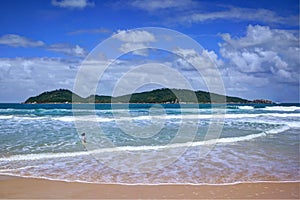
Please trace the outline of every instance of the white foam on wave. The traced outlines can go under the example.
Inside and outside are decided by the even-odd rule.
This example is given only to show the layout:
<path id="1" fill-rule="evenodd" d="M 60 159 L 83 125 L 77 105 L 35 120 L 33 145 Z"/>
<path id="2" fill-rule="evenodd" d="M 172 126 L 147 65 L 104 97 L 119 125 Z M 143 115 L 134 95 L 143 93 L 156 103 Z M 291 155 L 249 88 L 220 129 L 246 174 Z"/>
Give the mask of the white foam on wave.
<path id="1" fill-rule="evenodd" d="M 176 180 L 176 182 L 168 182 L 150 183 L 146 183 L 142 182 L 134 183 L 114 182 L 104 182 L 111 185 L 115 185 L 136 186 L 142 185 L 147 186 L 157 186 L 164 185 L 164 186 L 168 185 L 172 186 L 177 185 L 181 185 L 202 186 L 222 186 L 235 185 L 242 184 L 263 183 L 298 183 L 300 182 L 299 178 L 295 180 L 281 180 L 275 181 L 263 180 L 243 181 L 236 181 L 220 183 L 208 183 L 206 182 L 194 183 Z M 99 184 L 103 184 L 103 182 L 101 181 L 88 181 L 77 179 L 56 178 L 51 178 L 47 176 L 43 175 L 27 175 L 21 174 L 23 175 L 12 173 L 14 172 L 1 172 L 0 170 L 0 175 L 27 178 L 36 178 L 45 180 L 56 181 L 61 181 L 69 183 L 78 183 Z"/>
<path id="2" fill-rule="evenodd" d="M 137 120 L 152 120 L 152 116 L 151 116 L 147 115 L 143 115 L 145 116 L 140 116 L 132 118 L 132 119 Z M 153 116 L 154 118 L 155 117 L 157 116 Z M 161 117 L 159 116 L 158 116 L 159 118 Z M 130 116 L 130 118 L 131 118 L 131 117 Z"/>
<path id="3" fill-rule="evenodd" d="M 31 160 L 37 160 L 48 159 L 59 158 L 70 157 L 74 157 L 81 156 L 90 155 L 90 152 L 86 151 L 81 151 L 83 152 L 79 152 L 61 153 L 48 153 L 30 154 L 26 154 L 12 155 L 14 156 L 0 158 L 0 161 L 4 162 L 7 161 L 14 161 Z"/>
<path id="4" fill-rule="evenodd" d="M 131 116 L 127 116 L 121 117 L 123 116 L 107 117 L 103 117 L 95 115 L 70 116 L 24 116 L 4 115 L 0 115 L 0 120 L 14 119 L 19 120 L 43 120 L 47 119 L 68 122 L 80 121 L 99 122 L 125 121 L 137 120 L 141 120 L 150 121 L 154 119 L 157 120 L 159 119 L 164 120 L 176 119 L 183 120 L 188 119 L 192 120 L 205 119 L 209 120 L 210 119 L 234 119 L 266 117 L 276 117 L 280 118 L 295 117 L 300 118 L 300 113 L 262 113 L 258 114 L 248 113 L 231 113 L 227 114 L 190 114 L 158 115 L 151 115 Z M 299 127 L 298 122 L 292 122 L 290 127 Z M 287 124 L 284 121 L 283 124 Z"/>
<path id="5" fill-rule="evenodd" d="M 52 119 L 61 121 L 66 122 L 82 121 L 97 122 L 110 122 L 114 120 L 113 118 L 105 118 L 94 115 L 89 115 L 91 116 L 86 115 L 88 116 L 69 116 L 57 117 L 53 117 Z"/>
<path id="6" fill-rule="evenodd" d="M 250 118 L 265 117 L 269 116 L 270 117 L 284 117 L 282 118 L 289 117 L 300 117 L 300 113 L 262 113 L 258 114 L 223 114 L 225 115 L 219 114 L 208 114 L 190 115 L 169 115 L 164 118 L 171 119 L 176 118 L 195 119 L 203 119 L 220 118 L 230 119 L 239 118 Z"/>
<path id="7" fill-rule="evenodd" d="M 14 117 L 11 115 L 0 115 L 0 119 L 10 119 Z"/>
<path id="8" fill-rule="evenodd" d="M 299 114 L 293 115 L 295 114 L 287 115 L 283 115 L 285 114 L 279 116 L 281 116 L 280 120 L 279 118 L 275 119 L 271 118 L 272 119 L 266 118 L 262 118 L 264 117 L 258 118 L 251 118 L 239 119 L 238 121 L 242 122 L 259 123 L 273 125 L 285 125 L 291 128 L 300 128 L 300 119 L 293 119 L 293 121 L 291 121 L 287 119 L 285 119 L 285 117 L 289 117 L 293 116 L 294 117 L 298 117 Z"/>
<path id="9" fill-rule="evenodd" d="M 208 145 L 218 143 L 232 143 L 237 142 L 250 140 L 264 136 L 268 135 L 269 134 L 275 134 L 283 132 L 288 130 L 291 128 L 288 126 L 283 126 L 276 128 L 265 131 L 260 133 L 252 134 L 244 136 L 236 137 L 222 138 L 214 139 L 206 141 L 196 142 L 192 142 L 194 143 L 190 146 L 193 146 Z"/>
<path id="10" fill-rule="evenodd" d="M 281 180 L 275 181 L 263 180 L 243 181 L 236 181 L 221 183 L 208 183 L 206 182 L 194 183 L 176 180 L 176 182 L 169 182 L 149 183 L 144 183 L 142 182 L 134 183 L 114 182 L 104 182 L 111 185 L 137 186 L 141 185 L 148 186 L 165 186 L 169 185 L 172 186 L 181 185 L 202 186 L 221 186 L 236 185 L 240 184 L 265 183 L 299 183 L 300 181 L 300 180 L 296 179 L 297 180 Z M 14 172 L 0 172 L 0 175 L 16 177 L 41 179 L 45 180 L 56 181 L 60 181 L 68 183 L 78 183 L 99 184 L 103 184 L 103 182 L 101 181 L 88 181 L 77 179 L 56 178 L 51 178 L 47 176 L 41 175 L 27 175 L 21 174 L 23 175 L 12 173 Z"/>
<path id="11" fill-rule="evenodd" d="M 288 113 L 290 114 L 286 113 L 272 113 L 274 114 L 270 114 L 270 116 L 279 117 L 300 117 L 300 113 Z"/>
<path id="12" fill-rule="evenodd" d="M 298 121 L 289 121 L 285 122 L 286 125 L 292 128 L 300 128 L 300 121 L 296 122 Z"/>
<path id="13" fill-rule="evenodd" d="M 251 110 L 255 108 L 252 106 L 238 106 L 238 109 Z"/>
<path id="14" fill-rule="evenodd" d="M 195 115 L 191 114 L 187 115 L 179 115 L 181 114 L 175 115 L 164 115 L 160 116 L 156 115 L 151 116 L 121 117 L 110 118 L 106 118 L 94 116 L 87 116 L 81 117 L 83 116 L 71 117 L 73 116 L 67 117 L 60 117 L 56 119 L 64 121 L 70 120 L 87 121 L 108 122 L 116 120 L 122 121 L 120 120 L 151 120 L 152 118 L 159 119 L 208 119 L 217 118 L 221 119 L 223 118 L 227 119 L 242 118 L 254 118 L 263 116 L 278 117 L 300 117 L 300 113 L 262 113 L 260 114 L 209 114 L 203 114 Z"/>
<path id="15" fill-rule="evenodd" d="M 127 117 L 117 116 L 113 118 L 106 118 L 95 115 L 89 115 L 85 116 L 72 116 L 54 117 L 51 119 L 56 120 L 57 120 L 65 122 L 81 121 L 98 122 L 106 122 L 117 121 L 121 121 L 140 120 L 152 120 L 153 118 L 158 119 L 162 119 L 166 117 L 162 116 L 153 116 L 145 115 L 132 117 L 132 116 Z M 180 117 L 180 115 L 176 117 L 176 118 Z"/>
<path id="16" fill-rule="evenodd" d="M 15 116 L 12 118 L 19 120 L 38 120 L 47 119 L 47 117 L 37 116 Z"/>
<path id="17" fill-rule="evenodd" d="M 205 141 L 191 142 L 181 143 L 177 143 L 165 145 L 153 146 L 126 146 L 106 148 L 99 149 L 87 151 L 74 152 L 50 153 L 15 155 L 8 157 L 4 157 L 0 158 L 1 163 L 2 162 L 21 161 L 26 160 L 36 160 L 49 159 L 71 157 L 85 156 L 93 154 L 108 153 L 118 152 L 131 151 L 147 151 L 165 149 L 179 148 L 198 147 L 196 146 L 211 145 L 225 143 L 233 143 L 242 141 L 246 141 L 265 136 L 269 134 L 275 134 L 283 132 L 291 128 L 285 125 L 276 128 L 261 132 L 261 133 L 252 134 L 244 136 L 224 138 L 213 139 Z"/>
<path id="18" fill-rule="evenodd" d="M 300 117 L 300 113 L 263 113 L 259 114 L 226 114 L 226 118 L 251 118 L 263 116 L 266 117 L 268 116 L 273 117 Z"/>
<path id="19" fill-rule="evenodd" d="M 73 122 L 75 120 L 73 116 L 64 116 L 62 117 L 54 117 L 51 119 L 56 120 L 57 120 L 65 122 Z"/>
<path id="20" fill-rule="evenodd" d="M 24 120 L 38 120 L 45 119 L 48 117 L 34 116 L 22 116 L 6 115 L 0 115 L 0 120 L 3 119 L 9 119 Z"/>
<path id="21" fill-rule="evenodd" d="M 261 110 L 274 111 L 286 111 L 290 112 L 299 110 L 300 112 L 300 107 L 296 106 L 268 106 L 264 108 L 260 108 Z"/>

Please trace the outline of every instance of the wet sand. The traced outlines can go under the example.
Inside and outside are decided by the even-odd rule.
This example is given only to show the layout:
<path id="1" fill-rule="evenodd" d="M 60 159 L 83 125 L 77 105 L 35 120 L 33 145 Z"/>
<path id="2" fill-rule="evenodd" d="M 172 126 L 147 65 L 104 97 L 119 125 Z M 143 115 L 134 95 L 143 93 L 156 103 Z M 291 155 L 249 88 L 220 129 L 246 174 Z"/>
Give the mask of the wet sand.
<path id="1" fill-rule="evenodd" d="M 69 199 L 86 199 L 90 198 L 103 199 L 139 199 L 143 198 L 152 199 L 160 199 L 164 198 L 171 199 L 199 199 L 203 198 L 208 199 L 212 198 L 223 199 L 227 198 L 234 199 L 246 199 L 299 199 L 299 194 L 300 182 L 272 183 L 246 183 L 230 185 L 161 185 L 157 186 L 145 185 L 129 185 L 107 184 L 71 183 L 67 182 L 28 178 L 24 178 L 5 176 L 0 176 L 0 198 L 4 199 L 11 198 L 17 198 L 24 199 L 33 198 L 48 199 L 52 198 Z"/>

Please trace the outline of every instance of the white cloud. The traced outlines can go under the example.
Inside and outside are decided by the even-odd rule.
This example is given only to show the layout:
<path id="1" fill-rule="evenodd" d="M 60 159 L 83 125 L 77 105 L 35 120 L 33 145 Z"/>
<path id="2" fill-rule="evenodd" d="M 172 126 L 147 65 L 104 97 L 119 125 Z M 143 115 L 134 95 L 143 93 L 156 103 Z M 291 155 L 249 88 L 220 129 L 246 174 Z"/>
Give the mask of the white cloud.
<path id="1" fill-rule="evenodd" d="M 89 0 L 63 0 L 59 1 L 55 0 L 53 0 L 51 1 L 52 5 L 64 8 L 69 8 L 74 9 L 72 8 L 82 9 L 86 7 L 92 7 L 94 6 L 94 2 L 90 2 Z"/>
<path id="2" fill-rule="evenodd" d="M 61 43 L 57 44 L 50 45 L 46 48 L 51 51 L 60 52 L 64 54 L 69 55 L 80 57 L 82 57 L 86 56 L 87 53 L 84 48 L 83 48 L 78 45 L 73 46 L 69 44 Z"/>
<path id="3" fill-rule="evenodd" d="M 75 61 L 69 61 L 61 59 L 55 58 L 0 58 L 0 94 L 2 102 L 19 102 L 24 101 L 30 96 L 36 95 L 42 92 L 55 89 L 62 88 L 72 89 L 77 70 L 79 63 Z"/>
<path id="4" fill-rule="evenodd" d="M 128 52 L 133 51 L 132 54 L 136 55 L 147 56 L 148 52 L 143 48 L 148 48 L 146 47 L 148 46 L 143 43 L 125 43 L 121 45 L 120 50 L 123 52 Z"/>
<path id="5" fill-rule="evenodd" d="M 186 22 L 191 23 L 200 23 L 210 21 L 219 20 L 223 20 L 246 21 L 257 21 L 266 23 L 279 24 L 287 24 L 298 25 L 298 16 L 280 16 L 273 11 L 265 9 L 260 9 L 244 8 L 238 7 L 228 6 L 224 9 L 220 11 L 213 11 L 209 12 L 205 11 L 198 11 L 200 10 L 195 11 L 194 10 L 192 14 L 183 15 L 179 17 L 179 20 L 184 23 Z"/>
<path id="6" fill-rule="evenodd" d="M 127 5 L 134 8 L 146 11 L 150 13 L 165 18 L 164 23 L 169 24 L 173 24 L 202 23 L 213 22 L 217 20 L 243 21 L 254 22 L 260 22 L 264 24 L 274 24 L 299 26 L 299 14 L 290 14 L 289 15 L 287 11 L 280 15 L 278 11 L 274 11 L 269 9 L 240 7 L 235 6 L 226 4 L 209 2 L 204 2 L 189 0 L 153 0 L 149 1 L 139 0 L 130 0 L 125 3 L 122 1 L 122 6 Z"/>
<path id="7" fill-rule="evenodd" d="M 270 48 L 270 47 L 275 50 L 280 50 L 282 47 L 293 46 L 298 42 L 298 39 L 296 35 L 291 31 L 275 29 L 270 29 L 270 27 L 266 26 L 262 26 L 258 25 L 254 26 L 250 24 L 247 28 L 247 32 L 245 37 L 242 37 L 238 39 L 232 39 L 230 35 L 228 34 L 223 34 L 221 35 L 224 40 L 233 47 L 236 48 L 250 47 L 265 46 Z"/>
<path id="8" fill-rule="evenodd" d="M 49 45 L 45 44 L 43 41 L 38 41 L 27 38 L 19 35 L 13 34 L 8 34 L 0 37 L 0 44 L 9 46 L 14 47 L 19 47 L 34 48 L 39 47 L 48 50 L 62 53 L 68 55 L 80 57 L 84 57 L 87 53 L 85 49 L 76 44 L 75 46 L 65 43 L 55 44 Z"/>
<path id="9" fill-rule="evenodd" d="M 141 0 L 137 0 L 129 2 L 129 5 L 133 7 L 148 11 L 150 12 L 159 10 L 163 9 L 176 8 L 180 8 L 189 7 L 195 4 L 196 3 L 191 0 L 179 0 L 181 1 L 175 0 L 154 0 L 148 1 Z"/>
<path id="10" fill-rule="evenodd" d="M 112 37 L 119 40 L 123 42 L 120 47 L 119 50 L 124 53 L 132 51 L 133 54 L 138 55 L 146 56 L 148 51 L 144 48 L 147 48 L 151 42 L 155 42 L 156 40 L 154 35 L 153 34 L 143 30 L 120 30 L 116 33 Z"/>
<path id="11" fill-rule="evenodd" d="M 111 30 L 104 28 L 98 28 L 96 29 L 82 29 L 70 32 L 68 34 L 72 35 L 87 34 L 96 34 L 107 33 L 111 33 Z"/>
<path id="12" fill-rule="evenodd" d="M 223 61 L 219 59 L 218 58 L 218 57 L 214 51 L 203 50 L 200 54 L 193 49 L 186 49 L 178 48 L 173 51 L 173 52 L 178 55 L 182 57 L 177 60 L 177 62 L 179 62 L 183 63 L 187 62 L 196 67 L 199 69 L 205 70 L 208 71 L 215 67 L 223 65 Z M 193 68 L 192 66 L 192 70 L 195 70 L 194 66 Z M 188 63 L 187 65 L 182 65 L 188 67 Z"/>
<path id="13" fill-rule="evenodd" d="M 274 18 L 276 14 L 273 12 L 268 10 L 262 9 L 256 9 L 242 8 L 232 7 L 228 10 L 224 11 L 213 12 L 207 13 L 196 13 L 192 15 L 190 20 L 193 21 L 197 22 L 201 22 L 209 20 L 226 19 L 247 20 L 251 19 L 252 20 L 257 20 L 257 19 L 261 20 L 265 20 L 273 22 L 277 19 Z"/>
<path id="14" fill-rule="evenodd" d="M 196 90 L 202 89 L 203 90 L 207 90 L 211 92 L 222 94 L 224 94 L 223 83 L 218 65 L 223 65 L 223 61 L 218 58 L 214 51 L 209 51 L 205 49 L 200 52 L 198 52 L 193 49 L 188 49 L 177 48 L 173 52 L 181 57 L 176 59 L 173 66 L 175 66 L 193 85 Z"/>
<path id="15" fill-rule="evenodd" d="M 223 35 L 224 43 L 220 44 L 220 51 L 223 57 L 229 59 L 236 69 L 242 72 L 247 73 L 258 74 L 255 76 L 262 76 L 262 73 L 270 78 L 279 82 L 291 82 L 295 83 L 299 81 L 299 47 L 298 48 L 299 39 L 293 32 L 286 30 L 279 30 L 257 25 L 255 26 L 249 25 L 247 29 L 247 33 L 245 37 L 234 39 L 228 34 Z"/>
<path id="16" fill-rule="evenodd" d="M 300 64 L 299 33 L 287 30 L 272 29 L 266 26 L 255 25 L 257 26 L 248 25 L 246 36 L 238 38 L 233 37 L 229 34 L 221 34 L 224 42 L 220 44 L 220 52 L 222 57 L 226 59 L 226 63 L 223 65 L 227 67 L 223 72 L 228 88 L 241 87 L 256 92 L 261 91 L 261 96 L 266 94 L 275 98 L 281 99 L 288 98 L 284 96 L 275 95 L 279 88 L 288 88 L 288 90 L 293 91 L 299 90 L 299 68 Z M 289 94 L 295 99 L 297 99 L 297 92 L 292 92 L 295 94 Z"/>
<path id="17" fill-rule="evenodd" d="M 0 44 L 6 45 L 14 47 L 39 47 L 44 46 L 44 42 L 40 41 L 36 41 L 19 35 L 13 34 L 8 34 L 0 37 Z"/>
<path id="18" fill-rule="evenodd" d="M 143 30 L 118 30 L 117 32 L 113 37 L 120 40 L 124 42 L 142 43 L 154 42 L 155 41 L 155 37 L 153 34 Z"/>

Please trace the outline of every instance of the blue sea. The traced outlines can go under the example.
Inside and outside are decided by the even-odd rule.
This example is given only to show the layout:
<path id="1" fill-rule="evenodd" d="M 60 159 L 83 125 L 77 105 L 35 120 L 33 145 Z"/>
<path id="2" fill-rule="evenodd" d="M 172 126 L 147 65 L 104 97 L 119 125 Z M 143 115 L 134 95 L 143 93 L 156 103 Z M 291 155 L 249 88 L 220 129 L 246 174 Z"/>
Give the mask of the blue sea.
<path id="1" fill-rule="evenodd" d="M 300 122 L 300 104 L 276 104 L 272 105 L 256 104 L 232 104 L 228 105 L 192 104 L 95 104 L 0 104 L 0 174 L 77 182 L 132 184 L 230 184 L 240 182 L 268 182 L 300 181 L 299 144 Z M 85 133 L 85 143 L 81 133 Z"/>

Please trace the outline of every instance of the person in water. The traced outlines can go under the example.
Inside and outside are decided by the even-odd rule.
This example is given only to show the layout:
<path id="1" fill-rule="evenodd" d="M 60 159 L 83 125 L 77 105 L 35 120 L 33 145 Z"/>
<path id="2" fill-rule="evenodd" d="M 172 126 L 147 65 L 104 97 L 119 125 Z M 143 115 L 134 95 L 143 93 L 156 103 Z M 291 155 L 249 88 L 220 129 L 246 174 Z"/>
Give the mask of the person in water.
<path id="1" fill-rule="evenodd" d="M 81 134 L 82 138 L 81 138 L 83 143 L 86 143 L 86 140 L 85 133 L 83 133 Z"/>

